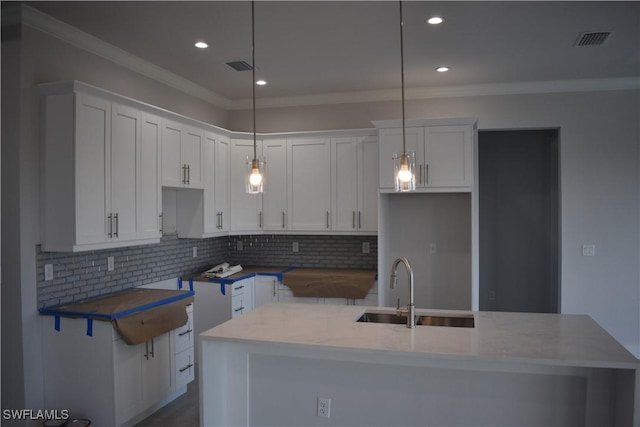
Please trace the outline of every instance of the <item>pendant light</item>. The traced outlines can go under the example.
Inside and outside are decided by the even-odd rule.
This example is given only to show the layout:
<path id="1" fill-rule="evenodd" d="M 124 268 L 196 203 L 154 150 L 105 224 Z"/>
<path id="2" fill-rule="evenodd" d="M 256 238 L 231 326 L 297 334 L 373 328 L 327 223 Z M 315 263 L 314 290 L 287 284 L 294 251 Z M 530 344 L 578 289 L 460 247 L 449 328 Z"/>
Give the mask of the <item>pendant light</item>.
<path id="1" fill-rule="evenodd" d="M 415 176 L 415 152 L 406 153 L 405 110 L 404 68 L 403 30 L 403 24 L 402 1 L 399 2 L 400 26 L 400 42 L 401 64 L 402 120 L 402 154 L 393 153 L 395 190 L 398 192 L 403 192 L 414 191 L 416 187 Z"/>
<path id="2" fill-rule="evenodd" d="M 252 89 L 253 111 L 253 159 L 251 159 L 247 156 L 246 164 L 247 168 L 245 183 L 246 192 L 250 194 L 258 194 L 263 192 L 264 181 L 265 163 L 264 158 L 258 159 L 257 154 L 256 125 L 256 101 L 255 88 L 256 84 L 255 77 L 255 40 L 254 7 L 254 1 L 252 0 L 251 5 L 252 44 Z"/>

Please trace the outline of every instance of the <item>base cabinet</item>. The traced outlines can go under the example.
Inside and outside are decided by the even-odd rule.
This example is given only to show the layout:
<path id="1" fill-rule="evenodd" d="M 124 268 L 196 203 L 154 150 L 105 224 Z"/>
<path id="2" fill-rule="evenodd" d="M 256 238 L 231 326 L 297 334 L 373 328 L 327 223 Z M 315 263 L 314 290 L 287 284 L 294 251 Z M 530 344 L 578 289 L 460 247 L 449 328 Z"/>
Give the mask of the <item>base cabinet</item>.
<path id="1" fill-rule="evenodd" d="M 43 348 L 46 355 L 43 368 L 44 398 L 44 408 L 68 408 L 71 418 L 88 418 L 96 427 L 129 426 L 133 425 L 185 392 L 187 383 L 193 380 L 193 343 L 192 312 L 188 309 L 189 321 L 185 326 L 138 345 L 127 345 L 114 329 L 110 322 L 93 321 L 92 336 L 87 336 L 87 321 L 83 319 L 60 318 L 60 331 L 54 330 L 54 316 L 42 316 L 43 332 Z M 190 329 L 189 333 L 182 335 L 178 334 Z"/>

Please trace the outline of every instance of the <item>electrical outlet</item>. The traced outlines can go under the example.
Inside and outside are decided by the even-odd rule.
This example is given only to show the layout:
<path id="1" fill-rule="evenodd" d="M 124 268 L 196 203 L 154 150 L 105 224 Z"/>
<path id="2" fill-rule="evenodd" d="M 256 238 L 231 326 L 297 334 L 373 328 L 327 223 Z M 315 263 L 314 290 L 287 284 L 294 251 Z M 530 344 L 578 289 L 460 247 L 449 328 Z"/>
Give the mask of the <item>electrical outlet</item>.
<path id="1" fill-rule="evenodd" d="M 297 242 L 293 242 L 292 245 L 292 251 L 295 252 L 299 252 L 299 243 Z"/>
<path id="2" fill-rule="evenodd" d="M 192 249 L 192 257 L 197 257 L 197 246 L 193 246 Z"/>
<path id="3" fill-rule="evenodd" d="M 107 258 L 107 270 L 110 271 L 114 271 L 115 267 L 114 257 L 112 256 L 111 256 Z"/>
<path id="4" fill-rule="evenodd" d="M 494 290 L 490 290 L 488 293 L 488 298 L 490 301 L 494 301 L 495 299 L 495 292 Z"/>
<path id="5" fill-rule="evenodd" d="M 429 250 L 430 254 L 436 254 L 437 252 L 437 245 L 435 243 L 431 243 L 429 246 Z"/>
<path id="6" fill-rule="evenodd" d="M 242 240 L 238 240 L 236 244 L 236 250 L 239 251 L 243 251 L 243 242 Z"/>
<path id="7" fill-rule="evenodd" d="M 53 264 L 45 264 L 44 268 L 45 280 L 45 281 L 49 281 L 53 280 L 54 277 Z"/>
<path id="8" fill-rule="evenodd" d="M 330 418 L 330 409 L 331 399 L 327 398 L 318 397 L 317 408 L 317 416 L 320 417 Z"/>
<path id="9" fill-rule="evenodd" d="M 370 243 L 368 242 L 363 242 L 362 245 L 362 253 L 365 254 L 369 254 L 370 252 Z"/>
<path id="10" fill-rule="evenodd" d="M 582 247 L 582 256 L 587 256 L 591 257 L 595 256 L 595 245 L 591 244 L 583 244 Z"/>

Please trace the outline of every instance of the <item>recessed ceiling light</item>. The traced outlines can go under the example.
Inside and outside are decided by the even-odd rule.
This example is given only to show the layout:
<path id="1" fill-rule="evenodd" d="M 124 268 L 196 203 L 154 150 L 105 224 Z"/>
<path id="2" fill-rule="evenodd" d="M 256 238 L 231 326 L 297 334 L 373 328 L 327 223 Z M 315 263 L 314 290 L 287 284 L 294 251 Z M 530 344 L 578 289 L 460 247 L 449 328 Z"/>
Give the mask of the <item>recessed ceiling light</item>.
<path id="1" fill-rule="evenodd" d="M 208 44 L 204 42 L 200 41 L 194 44 L 196 48 L 204 49 L 208 47 Z"/>
<path id="2" fill-rule="evenodd" d="M 255 82 L 257 83 L 255 84 L 262 86 L 266 85 L 268 83 L 264 80 L 259 80 Z"/>
<path id="3" fill-rule="evenodd" d="M 442 18 L 437 16 L 432 16 L 434 17 L 431 17 L 426 21 L 430 24 L 434 25 L 439 24 L 443 22 L 443 20 Z"/>
<path id="4" fill-rule="evenodd" d="M 445 66 L 441 66 L 436 68 L 436 71 L 441 72 L 441 73 L 449 71 L 449 68 Z"/>

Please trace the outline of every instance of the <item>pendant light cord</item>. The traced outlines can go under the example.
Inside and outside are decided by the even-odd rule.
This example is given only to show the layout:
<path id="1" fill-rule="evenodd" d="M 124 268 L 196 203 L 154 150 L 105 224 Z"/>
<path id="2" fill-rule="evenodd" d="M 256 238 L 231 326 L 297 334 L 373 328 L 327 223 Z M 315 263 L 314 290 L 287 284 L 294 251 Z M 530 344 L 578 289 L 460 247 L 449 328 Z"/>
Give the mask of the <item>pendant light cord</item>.
<path id="1" fill-rule="evenodd" d="M 401 88 L 402 110 L 402 128 L 403 156 L 406 156 L 406 149 L 405 126 L 405 101 L 404 78 L 404 60 L 403 37 L 403 21 L 402 0 L 400 0 L 399 3 L 400 27 L 400 42 L 401 64 Z"/>
<path id="2" fill-rule="evenodd" d="M 252 26 L 252 89 L 253 111 L 253 140 L 254 144 L 253 151 L 254 156 L 253 157 L 254 163 L 257 159 L 257 155 L 256 128 L 256 106 L 255 83 L 255 42 L 254 5 L 254 1 L 252 0 L 251 6 Z"/>

